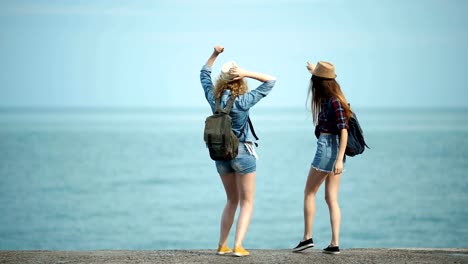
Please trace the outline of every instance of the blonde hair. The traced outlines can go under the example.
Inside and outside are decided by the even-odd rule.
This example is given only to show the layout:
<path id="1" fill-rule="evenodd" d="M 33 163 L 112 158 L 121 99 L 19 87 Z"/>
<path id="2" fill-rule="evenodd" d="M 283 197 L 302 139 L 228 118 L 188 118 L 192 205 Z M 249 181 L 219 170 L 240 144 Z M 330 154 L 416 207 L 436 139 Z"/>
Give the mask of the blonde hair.
<path id="1" fill-rule="evenodd" d="M 214 94 L 216 99 L 220 98 L 224 90 L 231 90 L 231 94 L 234 96 L 238 96 L 246 93 L 248 90 L 247 82 L 243 79 L 232 81 L 227 81 L 223 80 L 220 78 L 218 78 L 214 87 Z"/>

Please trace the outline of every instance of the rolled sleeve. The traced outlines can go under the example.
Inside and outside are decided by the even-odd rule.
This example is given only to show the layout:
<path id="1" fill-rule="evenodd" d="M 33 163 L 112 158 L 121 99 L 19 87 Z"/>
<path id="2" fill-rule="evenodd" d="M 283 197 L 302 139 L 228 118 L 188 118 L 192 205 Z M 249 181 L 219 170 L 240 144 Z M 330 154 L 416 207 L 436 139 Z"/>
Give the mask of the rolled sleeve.
<path id="1" fill-rule="evenodd" d="M 267 96 L 274 86 L 276 82 L 276 80 L 269 80 L 264 82 L 259 86 L 255 89 L 247 93 L 239 99 L 236 103 L 239 108 L 246 111 L 252 107 L 257 103 L 263 98 Z"/>
<path id="2" fill-rule="evenodd" d="M 348 129 L 348 122 L 345 111 L 341 103 L 337 98 L 333 98 L 332 100 L 332 104 L 335 115 L 336 121 L 336 125 L 338 129 L 339 130 L 344 129 Z"/>
<path id="3" fill-rule="evenodd" d="M 214 101 L 214 97 L 213 88 L 214 86 L 212 82 L 211 75 L 212 69 L 208 65 L 204 65 L 201 70 L 200 73 L 200 81 L 203 88 L 206 100 L 210 103 Z"/>

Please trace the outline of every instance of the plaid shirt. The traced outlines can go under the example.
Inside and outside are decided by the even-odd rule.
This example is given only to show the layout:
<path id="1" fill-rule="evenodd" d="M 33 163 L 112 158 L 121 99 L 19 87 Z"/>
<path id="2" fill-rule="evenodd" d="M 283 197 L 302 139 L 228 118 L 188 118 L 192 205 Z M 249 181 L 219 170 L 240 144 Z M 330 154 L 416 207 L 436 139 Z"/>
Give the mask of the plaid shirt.
<path id="1" fill-rule="evenodd" d="M 319 131 L 324 133 L 339 134 L 340 129 L 348 129 L 348 121 L 341 103 L 337 98 L 333 97 L 329 99 L 321 101 L 321 109 L 318 118 L 319 119 L 318 126 Z M 329 110 L 335 111 L 334 112 L 334 117 L 332 120 L 328 120 L 330 115 L 329 114 Z M 329 109 L 329 103 L 331 100 L 331 108 Z"/>

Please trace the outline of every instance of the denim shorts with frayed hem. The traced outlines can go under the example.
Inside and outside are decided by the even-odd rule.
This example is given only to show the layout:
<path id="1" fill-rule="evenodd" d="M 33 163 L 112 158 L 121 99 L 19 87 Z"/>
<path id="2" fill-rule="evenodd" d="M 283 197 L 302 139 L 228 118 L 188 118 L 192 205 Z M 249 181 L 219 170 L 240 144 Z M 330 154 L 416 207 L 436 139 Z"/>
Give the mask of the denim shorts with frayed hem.
<path id="1" fill-rule="evenodd" d="M 240 142 L 238 150 L 238 156 L 232 160 L 228 161 L 215 161 L 217 170 L 220 175 L 231 173 L 246 174 L 251 173 L 256 171 L 256 159 L 254 155 L 250 153 L 246 146 L 243 142 Z"/>
<path id="2" fill-rule="evenodd" d="M 316 169 L 320 171 L 327 172 L 333 172 L 335 163 L 336 162 L 339 149 L 339 135 L 325 134 L 320 134 L 317 143 L 317 149 L 311 166 Z"/>

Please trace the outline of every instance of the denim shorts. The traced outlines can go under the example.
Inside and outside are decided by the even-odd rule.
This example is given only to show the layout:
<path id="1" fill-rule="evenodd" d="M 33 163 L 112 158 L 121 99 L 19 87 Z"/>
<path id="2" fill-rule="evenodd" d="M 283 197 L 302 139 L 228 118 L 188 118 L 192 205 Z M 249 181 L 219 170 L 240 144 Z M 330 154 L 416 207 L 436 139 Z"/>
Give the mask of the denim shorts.
<path id="1" fill-rule="evenodd" d="M 335 163 L 336 162 L 339 149 L 339 135 L 325 134 L 320 134 L 317 143 L 317 149 L 311 166 L 316 169 L 320 171 L 327 172 L 333 172 Z"/>
<path id="2" fill-rule="evenodd" d="M 237 157 L 232 160 L 228 161 L 215 161 L 217 170 L 220 175 L 231 173 L 246 174 L 251 173 L 256 171 L 256 159 L 254 155 L 250 153 L 246 146 L 244 142 L 239 143 L 238 153 Z"/>

